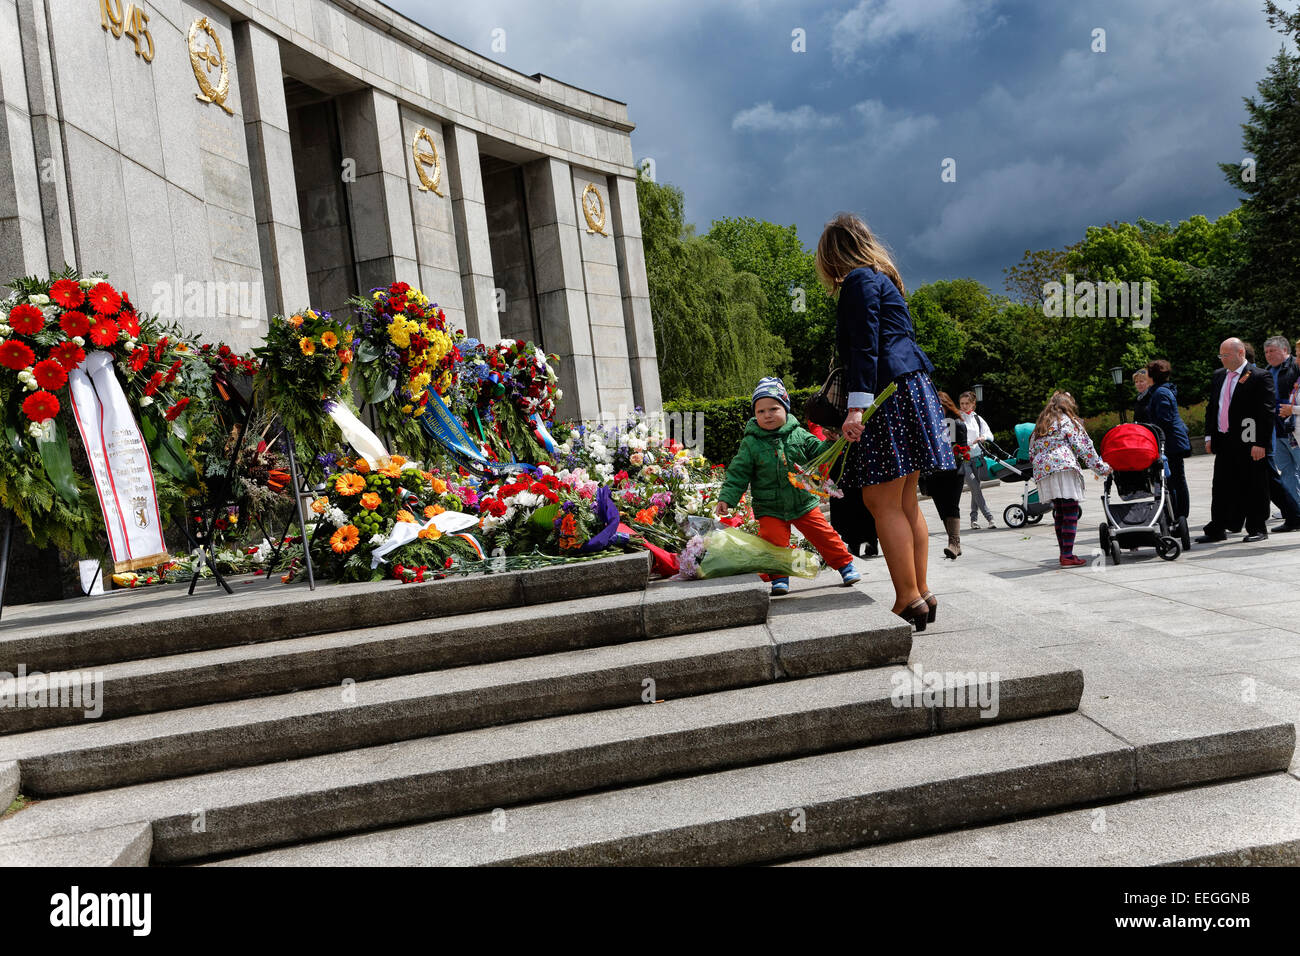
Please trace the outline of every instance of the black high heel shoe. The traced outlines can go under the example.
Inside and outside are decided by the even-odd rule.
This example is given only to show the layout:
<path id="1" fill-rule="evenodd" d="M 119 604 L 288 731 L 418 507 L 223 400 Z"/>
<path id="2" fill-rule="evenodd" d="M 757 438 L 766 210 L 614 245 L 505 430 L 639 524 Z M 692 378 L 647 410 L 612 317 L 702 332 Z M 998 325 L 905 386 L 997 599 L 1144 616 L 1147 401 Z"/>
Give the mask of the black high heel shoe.
<path id="1" fill-rule="evenodd" d="M 929 607 L 923 599 L 919 598 L 901 611 L 893 612 L 914 626 L 915 632 L 925 631 L 929 614 Z"/>
<path id="2" fill-rule="evenodd" d="M 938 602 L 936 596 L 931 592 L 927 591 L 922 597 L 928 607 L 927 620 L 928 623 L 934 623 L 936 619 Z"/>

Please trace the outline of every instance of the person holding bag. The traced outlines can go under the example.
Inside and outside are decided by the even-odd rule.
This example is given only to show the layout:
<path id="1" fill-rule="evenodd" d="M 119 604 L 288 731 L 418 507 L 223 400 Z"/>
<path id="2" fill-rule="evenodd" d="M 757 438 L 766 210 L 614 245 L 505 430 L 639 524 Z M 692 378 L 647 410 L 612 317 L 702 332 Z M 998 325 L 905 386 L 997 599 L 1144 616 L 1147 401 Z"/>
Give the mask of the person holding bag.
<path id="1" fill-rule="evenodd" d="M 833 388 L 835 375 L 816 399 L 827 401 L 842 392 L 846 415 L 839 430 L 850 443 L 838 483 L 844 491 L 859 490 L 873 517 L 895 592 L 893 611 L 920 630 L 935 619 L 938 601 L 927 587 L 929 531 L 919 506 L 917 487 L 920 474 L 957 468 L 931 375 L 934 367 L 917 344 L 901 277 L 886 249 L 857 215 L 841 212 L 828 223 L 819 239 L 815 261 L 820 280 L 837 302 L 837 342 L 842 373 L 840 389 Z M 892 381 L 898 390 L 863 424 L 863 412 Z"/>

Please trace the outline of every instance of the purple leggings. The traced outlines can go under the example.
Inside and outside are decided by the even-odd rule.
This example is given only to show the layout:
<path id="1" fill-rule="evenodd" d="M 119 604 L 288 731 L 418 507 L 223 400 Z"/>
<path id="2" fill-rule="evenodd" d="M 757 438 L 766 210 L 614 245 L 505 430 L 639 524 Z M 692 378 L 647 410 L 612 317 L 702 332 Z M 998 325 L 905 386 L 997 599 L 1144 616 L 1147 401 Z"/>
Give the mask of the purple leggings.
<path id="1" fill-rule="evenodd" d="M 1078 522 L 1081 515 L 1081 505 L 1072 499 L 1052 498 L 1052 505 L 1055 531 L 1058 542 L 1061 557 L 1072 557 Z"/>

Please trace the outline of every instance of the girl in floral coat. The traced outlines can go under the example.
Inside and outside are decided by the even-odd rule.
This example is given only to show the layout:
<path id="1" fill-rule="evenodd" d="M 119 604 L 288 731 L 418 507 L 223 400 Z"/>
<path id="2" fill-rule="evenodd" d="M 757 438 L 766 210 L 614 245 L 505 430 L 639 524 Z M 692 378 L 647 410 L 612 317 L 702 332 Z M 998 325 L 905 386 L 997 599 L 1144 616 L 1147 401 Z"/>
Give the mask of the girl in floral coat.
<path id="1" fill-rule="evenodd" d="M 1086 561 L 1074 555 L 1073 548 L 1085 487 L 1080 461 L 1100 476 L 1109 475 L 1112 470 L 1097 453 L 1078 414 L 1077 407 L 1070 393 L 1058 391 L 1054 393 L 1038 419 L 1029 446 L 1035 480 L 1041 499 L 1051 500 L 1062 567 L 1082 566 Z"/>

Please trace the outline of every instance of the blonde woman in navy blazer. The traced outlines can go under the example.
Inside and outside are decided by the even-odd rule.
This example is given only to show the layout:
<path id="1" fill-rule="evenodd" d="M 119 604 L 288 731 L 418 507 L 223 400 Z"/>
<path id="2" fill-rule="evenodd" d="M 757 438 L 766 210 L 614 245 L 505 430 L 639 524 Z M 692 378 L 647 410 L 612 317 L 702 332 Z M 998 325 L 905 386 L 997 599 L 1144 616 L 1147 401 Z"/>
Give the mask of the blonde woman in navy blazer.
<path id="1" fill-rule="evenodd" d="M 937 600 L 929 590 L 927 580 L 929 532 L 916 496 L 919 474 L 956 468 L 936 389 L 931 380 L 933 365 L 918 345 L 905 298 L 903 282 L 885 247 L 873 236 L 865 222 L 853 214 L 841 213 L 828 223 L 817 245 L 816 264 L 820 279 L 837 302 L 837 342 L 848 398 L 848 412 L 841 431 L 852 444 L 846 453 L 841 488 L 860 489 L 865 505 L 872 513 L 896 595 L 892 610 L 921 630 L 936 616 Z M 891 381 L 898 389 L 863 425 L 862 412 Z"/>

